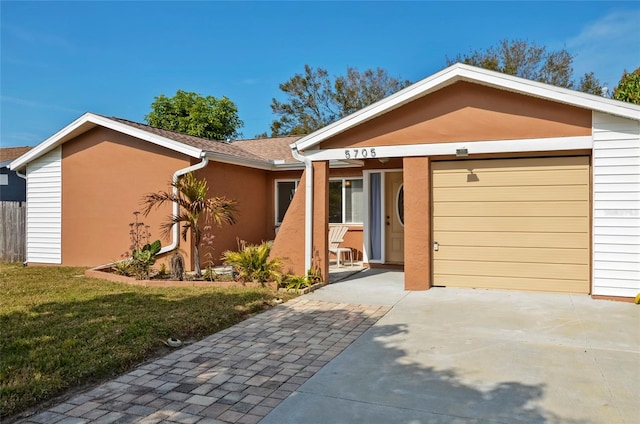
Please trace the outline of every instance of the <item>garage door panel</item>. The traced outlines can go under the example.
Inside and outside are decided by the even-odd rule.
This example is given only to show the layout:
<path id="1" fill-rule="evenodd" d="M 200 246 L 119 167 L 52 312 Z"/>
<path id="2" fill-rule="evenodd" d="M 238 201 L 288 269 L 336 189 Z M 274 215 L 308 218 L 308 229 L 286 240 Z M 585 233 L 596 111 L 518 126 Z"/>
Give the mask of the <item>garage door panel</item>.
<path id="1" fill-rule="evenodd" d="M 463 233 L 455 231 L 450 232 L 444 231 L 439 231 L 434 233 L 434 241 L 438 241 L 442 246 L 450 245 L 465 246 L 519 247 L 558 248 L 583 248 L 589 244 L 589 235 L 582 233 L 528 233 L 512 232 L 495 234 L 493 237 L 486 237 L 486 233 L 476 232 L 467 232 Z"/>
<path id="2" fill-rule="evenodd" d="M 561 264 L 551 264 L 516 262 L 495 262 L 464 260 L 465 261 L 451 260 L 437 260 L 436 264 L 437 274 L 467 275 L 472 282 L 474 276 L 485 276 L 489 277 L 494 276 L 521 278 L 542 278 L 564 280 L 586 280 L 589 275 L 589 265 Z"/>
<path id="3" fill-rule="evenodd" d="M 499 277 L 494 276 L 490 277 L 475 276 L 473 279 L 474 284 L 469 285 L 469 277 L 465 275 L 434 275 L 442 286 L 456 287 L 483 288 L 502 290 L 542 291 L 547 292 L 576 293 L 585 293 L 585 282 L 582 280 L 569 280 L 549 279 L 527 278 Z"/>
<path id="4" fill-rule="evenodd" d="M 435 216 L 448 217 L 460 217 L 483 216 L 491 217 L 516 216 L 534 217 L 535 216 L 558 217 L 576 217 L 583 216 L 584 206 L 584 201 L 534 202 L 489 202 L 482 201 L 473 203 L 473 208 L 461 208 L 458 202 L 441 202 L 434 204 L 433 213 Z"/>
<path id="5" fill-rule="evenodd" d="M 479 160 L 449 161 L 437 162 L 437 170 L 439 174 L 456 173 L 463 172 L 469 168 L 476 170 L 489 170 L 493 172 L 500 171 L 504 172 L 521 171 L 540 171 L 542 167 L 545 170 L 561 170 L 584 169 L 585 164 L 588 165 L 589 158 L 582 156 L 571 156 L 569 157 L 543 158 L 523 158 L 513 159 Z"/>
<path id="6" fill-rule="evenodd" d="M 577 249 L 523 248 L 493 247 L 455 246 L 443 245 L 438 252 L 438 260 L 455 260 L 459 258 L 467 258 L 476 261 L 499 262 L 542 263 L 567 263 L 584 265 L 588 265 L 589 261 L 589 252 L 587 248 Z"/>
<path id="7" fill-rule="evenodd" d="M 534 179 L 531 178 L 531 171 L 518 170 L 510 172 L 508 180 L 505 180 L 503 171 L 493 171 L 481 172 L 470 167 L 458 173 L 439 174 L 434 178 L 433 185 L 434 188 L 456 187 L 464 186 L 468 183 L 472 183 L 474 187 L 485 187 L 516 186 L 522 187 L 531 186 L 556 186 L 560 181 L 564 185 L 581 185 L 588 176 L 588 171 L 584 169 L 558 170 L 543 171 Z"/>
<path id="8" fill-rule="evenodd" d="M 546 158 L 450 161 L 433 163 L 432 218 L 433 238 L 440 246 L 433 254 L 434 285 L 588 293 L 590 277 L 590 173 L 588 157 Z"/>
<path id="9" fill-rule="evenodd" d="M 589 191 L 588 187 L 582 186 L 557 186 L 552 190 L 547 186 L 511 187 L 470 187 L 433 188 L 433 196 L 440 201 L 451 202 L 459 202 L 464 198 L 464 203 L 473 202 L 502 201 L 568 201 L 589 201 Z"/>
<path id="10" fill-rule="evenodd" d="M 456 217 L 439 217 L 434 219 L 434 227 L 444 231 L 462 231 L 491 232 L 489 233 L 502 232 L 520 231 L 526 227 L 527 232 L 562 232 L 566 233 L 581 232 L 588 224 L 588 218 L 566 217 L 548 218 L 550 217 L 466 217 L 463 219 Z"/>

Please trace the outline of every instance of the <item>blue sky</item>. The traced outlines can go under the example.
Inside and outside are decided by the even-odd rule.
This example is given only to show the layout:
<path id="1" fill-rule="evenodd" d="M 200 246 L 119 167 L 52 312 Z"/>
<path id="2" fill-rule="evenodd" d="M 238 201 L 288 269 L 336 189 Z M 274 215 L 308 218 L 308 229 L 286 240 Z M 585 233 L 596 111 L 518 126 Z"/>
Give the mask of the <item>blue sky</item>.
<path id="1" fill-rule="evenodd" d="M 236 103 L 245 126 L 240 130 L 246 139 L 268 130 L 274 117 L 270 108 L 272 98 L 284 99 L 278 85 L 303 70 L 304 64 L 325 68 L 333 75 L 344 74 L 348 65 L 362 69 L 380 67 L 403 79 L 418 81 L 445 67 L 447 57 L 494 45 L 501 39 L 525 39 L 552 49 L 566 49 L 576 56 L 573 69 L 576 76 L 592 71 L 611 88 L 616 85 L 624 69 L 633 70 L 640 65 L 640 2 L 215 2 L 53 2 L 14 2 L 1 0 L 0 5 L 0 101 L 0 146 L 36 145 L 87 111 L 143 122 L 156 95 L 172 96 L 179 89 L 217 97 L 226 96 Z"/>

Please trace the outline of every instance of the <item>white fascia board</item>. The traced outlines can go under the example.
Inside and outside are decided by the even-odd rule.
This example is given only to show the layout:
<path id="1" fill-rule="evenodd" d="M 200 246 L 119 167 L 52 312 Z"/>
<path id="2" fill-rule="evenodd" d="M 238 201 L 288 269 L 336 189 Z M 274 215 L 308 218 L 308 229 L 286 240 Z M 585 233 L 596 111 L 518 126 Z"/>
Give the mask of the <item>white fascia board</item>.
<path id="1" fill-rule="evenodd" d="M 88 122 L 89 118 L 92 114 L 86 113 L 56 133 L 21 156 L 12 161 L 9 167 L 12 170 L 18 170 L 26 166 L 26 164 L 39 157 L 56 147 L 60 142 L 79 128 Z"/>
<path id="2" fill-rule="evenodd" d="M 204 153 L 202 149 L 178 142 L 174 140 L 151 133 L 147 131 L 130 126 L 126 124 L 97 115 L 91 114 L 91 122 L 102 126 L 152 143 L 183 154 L 196 158 L 200 158 L 204 156 Z"/>
<path id="3" fill-rule="evenodd" d="M 458 81 L 467 81 L 540 98 L 636 120 L 640 120 L 640 106 L 575 91 L 525 79 L 468 65 L 457 63 L 398 92 L 369 106 L 292 143 L 291 147 L 303 151 L 318 144 L 331 137 L 366 121 L 388 112 L 404 104 Z"/>
<path id="4" fill-rule="evenodd" d="M 234 156 L 227 155 L 211 152 L 205 152 L 207 158 L 213 161 L 252 168 L 257 169 L 272 171 L 304 170 L 306 165 L 302 162 L 274 163 L 248 159 L 239 158 Z M 343 161 L 339 160 L 330 162 L 330 168 L 351 168 L 364 166 L 364 162 L 360 161 Z"/>
<path id="5" fill-rule="evenodd" d="M 300 139 L 296 142 L 291 144 L 292 148 L 296 146 L 298 150 L 304 150 L 321 142 L 328 138 L 373 118 L 388 112 L 402 105 L 422 96 L 443 86 L 451 84 L 455 81 L 455 65 L 454 65 L 416 83 L 398 92 L 333 123 L 311 134 Z"/>
<path id="6" fill-rule="evenodd" d="M 479 83 L 493 87 L 562 103 L 578 107 L 602 112 L 631 119 L 640 120 L 640 106 L 629 103 L 551 85 L 480 68 L 476 68 L 468 65 L 459 64 L 459 75 L 462 80 Z"/>
<path id="7" fill-rule="evenodd" d="M 432 156 L 455 155 L 457 149 L 467 148 L 469 156 L 477 154 L 526 152 L 592 149 L 593 141 L 592 136 L 579 136 L 577 137 L 568 137 L 488 141 L 458 142 L 416 144 L 397 146 L 379 146 L 359 148 L 346 148 L 319 150 L 310 150 L 305 152 L 305 156 L 313 161 L 344 160 L 347 154 L 353 159 L 355 150 L 360 153 L 366 150 L 368 159 L 421 156 Z"/>
<path id="8" fill-rule="evenodd" d="M 252 168 L 266 170 L 274 170 L 274 165 L 268 162 L 264 161 L 241 158 L 240 157 L 213 152 L 205 151 L 204 153 L 206 157 L 213 161 Z"/>
<path id="9" fill-rule="evenodd" d="M 195 158 L 200 158 L 203 150 L 156 135 L 104 117 L 90 113 L 86 113 L 23 155 L 11 162 L 10 169 L 14 170 L 18 170 L 26 166 L 26 164 L 43 155 L 72 138 L 85 132 L 99 125 L 161 146 Z"/>

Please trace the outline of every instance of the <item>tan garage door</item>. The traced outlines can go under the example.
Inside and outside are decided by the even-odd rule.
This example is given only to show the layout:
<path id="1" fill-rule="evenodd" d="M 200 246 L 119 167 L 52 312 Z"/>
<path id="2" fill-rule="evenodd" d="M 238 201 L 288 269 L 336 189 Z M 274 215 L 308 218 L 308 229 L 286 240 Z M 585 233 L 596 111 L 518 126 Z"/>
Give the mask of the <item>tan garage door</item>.
<path id="1" fill-rule="evenodd" d="M 561 157 L 557 158 L 542 158 L 446 161 L 433 163 L 433 194 L 434 286 L 490 288 L 579 293 L 589 293 L 589 157 Z"/>

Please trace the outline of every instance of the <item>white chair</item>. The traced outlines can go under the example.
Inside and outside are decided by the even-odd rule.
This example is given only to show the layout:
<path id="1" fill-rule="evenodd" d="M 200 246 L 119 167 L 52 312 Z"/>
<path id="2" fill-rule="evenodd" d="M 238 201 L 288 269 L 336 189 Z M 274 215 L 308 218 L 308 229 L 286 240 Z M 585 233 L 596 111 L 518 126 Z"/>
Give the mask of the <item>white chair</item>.
<path id="1" fill-rule="evenodd" d="M 344 237 L 348 230 L 348 227 L 344 226 L 332 226 L 329 230 L 329 252 L 335 254 L 337 259 L 337 266 L 339 269 L 341 260 L 344 264 L 346 257 L 342 255 L 348 255 L 350 261 L 350 265 L 353 266 L 353 254 L 351 248 L 339 247 L 340 243 L 344 241 Z"/>

